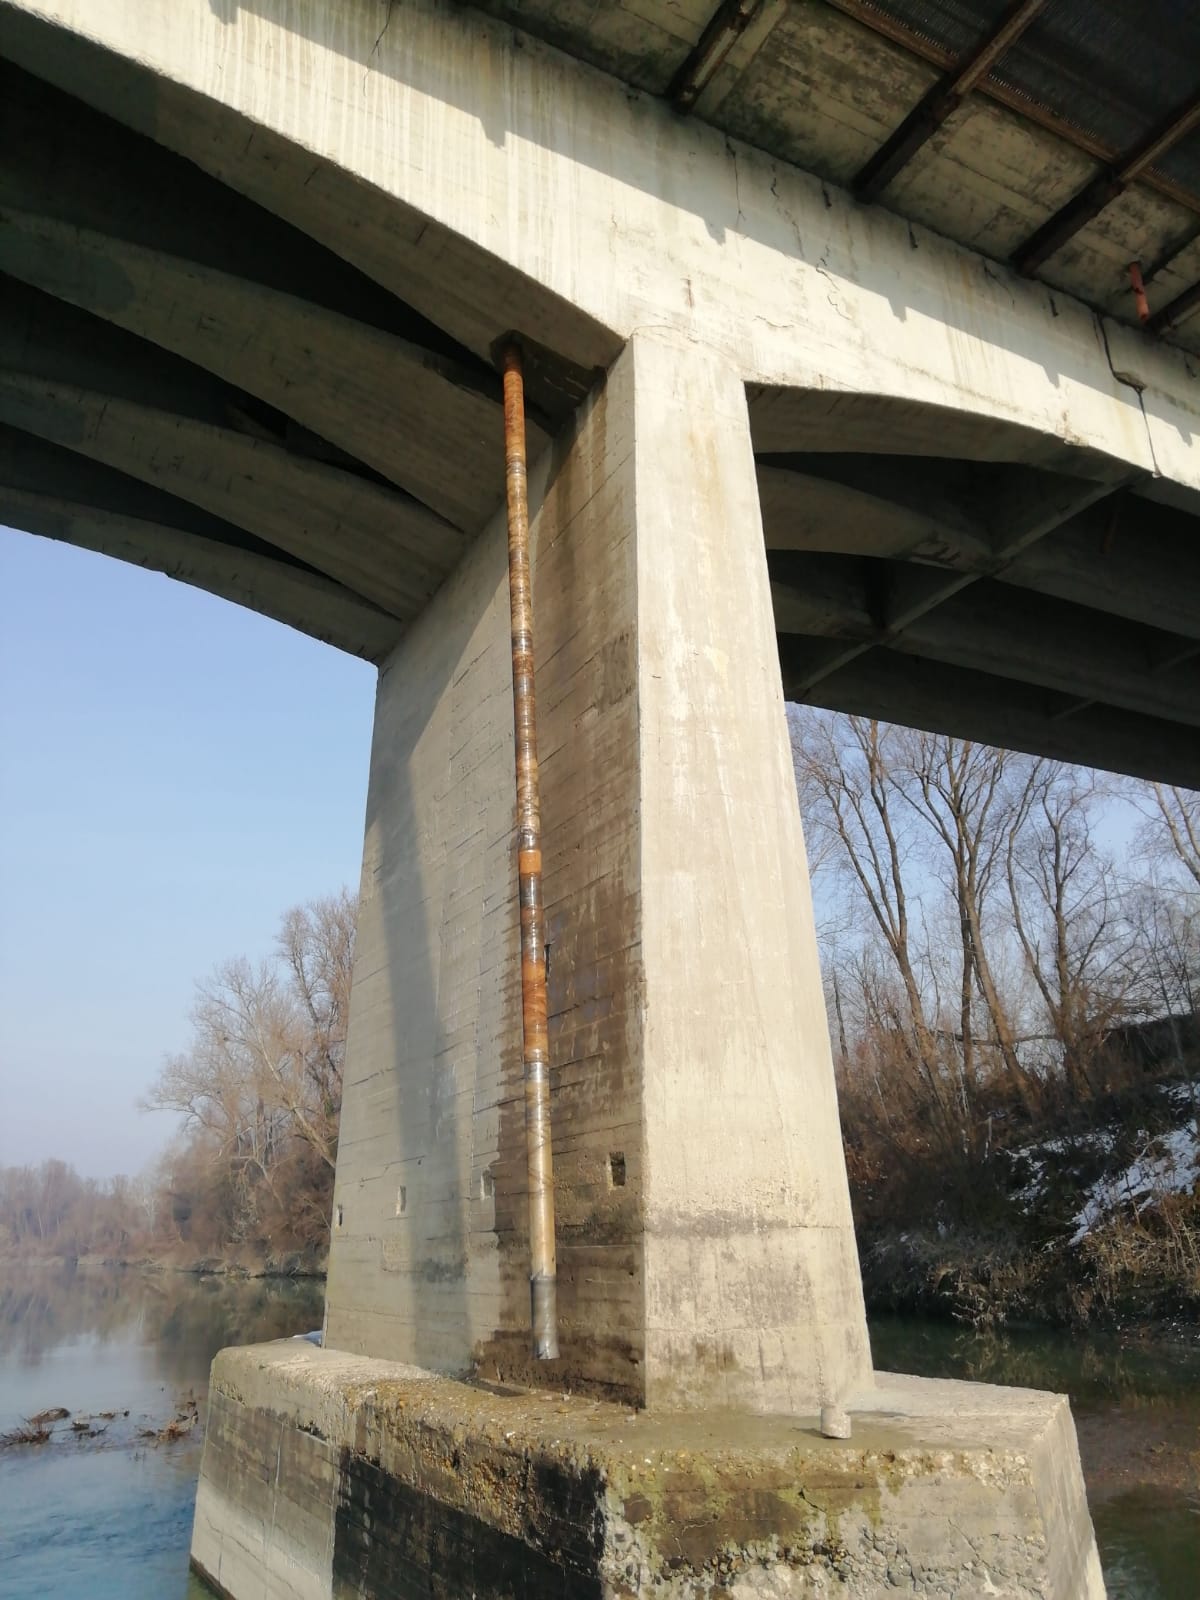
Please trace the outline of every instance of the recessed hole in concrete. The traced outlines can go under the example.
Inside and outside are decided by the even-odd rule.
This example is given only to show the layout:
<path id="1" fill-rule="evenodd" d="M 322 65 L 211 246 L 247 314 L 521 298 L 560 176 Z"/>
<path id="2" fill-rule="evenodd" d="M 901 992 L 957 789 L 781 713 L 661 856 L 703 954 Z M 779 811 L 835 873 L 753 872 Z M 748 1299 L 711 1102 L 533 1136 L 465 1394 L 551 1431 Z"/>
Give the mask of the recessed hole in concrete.
<path id="1" fill-rule="evenodd" d="M 626 1163 L 624 1154 L 620 1152 L 612 1152 L 609 1157 L 609 1179 L 611 1187 L 621 1187 L 626 1185 Z"/>
<path id="2" fill-rule="evenodd" d="M 406 1212 L 407 1196 L 406 1186 L 400 1186 L 397 1191 L 395 1213 L 398 1217 Z"/>
<path id="3" fill-rule="evenodd" d="M 343 1226 L 344 1218 L 344 1210 L 343 1206 L 339 1204 L 336 1208 L 335 1225 L 339 1229 Z"/>

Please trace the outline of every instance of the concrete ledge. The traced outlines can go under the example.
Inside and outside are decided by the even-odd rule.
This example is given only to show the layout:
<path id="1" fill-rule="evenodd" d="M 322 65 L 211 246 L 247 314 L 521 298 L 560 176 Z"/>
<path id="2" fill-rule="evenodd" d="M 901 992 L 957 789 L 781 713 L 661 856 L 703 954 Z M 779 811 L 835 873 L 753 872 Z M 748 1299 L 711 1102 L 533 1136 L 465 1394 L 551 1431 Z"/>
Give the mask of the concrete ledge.
<path id="1" fill-rule="evenodd" d="M 215 1362 L 192 1549 L 195 1568 L 231 1600 L 407 1600 L 411 1597 L 624 1600 L 628 1597 L 887 1596 L 897 1593 L 1024 1600 L 1104 1600 L 1068 1402 L 1045 1393 L 885 1375 L 854 1403 L 851 1441 L 823 1440 L 813 1418 L 730 1414 L 649 1414 L 589 1400 L 468 1385 L 409 1367 L 283 1342 L 222 1352 Z"/>

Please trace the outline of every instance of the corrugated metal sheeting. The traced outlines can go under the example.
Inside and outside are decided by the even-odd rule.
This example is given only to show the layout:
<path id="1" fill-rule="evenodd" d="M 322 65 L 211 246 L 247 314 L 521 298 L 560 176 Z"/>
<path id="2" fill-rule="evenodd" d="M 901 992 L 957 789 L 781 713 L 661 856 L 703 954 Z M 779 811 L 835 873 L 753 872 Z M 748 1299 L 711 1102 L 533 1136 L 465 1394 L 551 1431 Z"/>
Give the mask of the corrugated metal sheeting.
<path id="1" fill-rule="evenodd" d="M 1200 93 L 1200 5 L 1194 0 L 1052 0 L 993 68 L 991 80 L 1015 91 L 1115 152 L 1127 151 Z M 1009 6 L 1002 0 L 872 0 L 870 7 L 953 56 L 961 56 L 998 27 Z M 1153 169 L 1200 198 L 1200 132 L 1193 131 L 1155 162 Z"/>

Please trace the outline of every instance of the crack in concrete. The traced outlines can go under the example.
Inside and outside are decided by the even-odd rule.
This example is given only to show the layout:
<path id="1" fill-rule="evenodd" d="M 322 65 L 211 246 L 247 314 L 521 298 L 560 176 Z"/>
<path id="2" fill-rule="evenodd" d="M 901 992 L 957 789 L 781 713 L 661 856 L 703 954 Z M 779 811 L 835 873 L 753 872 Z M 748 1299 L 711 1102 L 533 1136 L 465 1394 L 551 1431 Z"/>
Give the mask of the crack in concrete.
<path id="1" fill-rule="evenodd" d="M 1119 384 L 1133 389 L 1136 395 L 1146 434 L 1147 443 L 1150 455 L 1153 476 L 1157 478 L 1163 476 L 1157 460 L 1153 438 L 1144 401 L 1144 385 L 1135 380 L 1130 374 L 1118 371 L 1113 364 L 1106 323 L 1102 315 L 1095 313 L 1096 320 L 1100 333 L 1106 360 L 1112 375 Z"/>

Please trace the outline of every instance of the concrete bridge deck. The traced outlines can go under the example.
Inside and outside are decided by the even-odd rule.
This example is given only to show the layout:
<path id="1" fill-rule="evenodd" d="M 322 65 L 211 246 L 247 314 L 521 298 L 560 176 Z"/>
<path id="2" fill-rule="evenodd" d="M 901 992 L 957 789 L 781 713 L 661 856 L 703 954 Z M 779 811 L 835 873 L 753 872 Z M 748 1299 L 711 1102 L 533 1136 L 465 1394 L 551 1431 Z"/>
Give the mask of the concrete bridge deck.
<path id="1" fill-rule="evenodd" d="M 872 148 L 939 77 L 887 6 L 721 7 L 751 13 L 685 120 L 671 104 L 704 57 L 708 4 L 488 7 L 573 53 L 576 60 L 460 7 L 408 8 L 400 28 L 385 5 L 187 4 L 166 22 L 136 5 L 8 4 L 0 6 L 5 161 L 0 174 L 6 312 L 0 358 L 0 515 L 15 524 L 158 567 L 380 661 L 500 504 L 500 393 L 489 355 L 494 338 L 516 326 L 555 353 L 530 441 L 542 448 L 636 327 L 669 326 L 724 352 L 745 383 L 785 679 L 792 696 L 1183 783 L 1199 784 L 1200 610 L 1192 321 L 1140 329 L 1124 263 L 1143 257 L 1159 310 L 1180 299 L 1195 249 L 1167 247 L 1186 233 L 1193 191 L 1149 165 L 1028 276 L 1004 261 L 1104 165 L 1065 129 L 1011 109 L 993 79 L 909 156 L 870 206 L 853 195 Z M 1169 147 L 1177 164 L 1197 145 L 1191 124 Z M 1047 22 L 1032 12 L 1004 62 Z"/>

